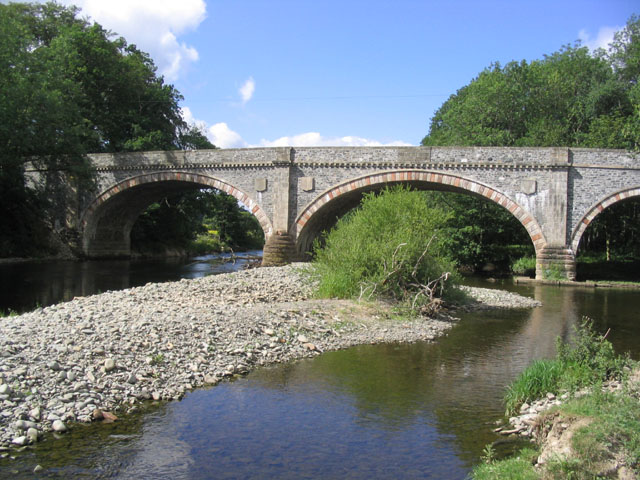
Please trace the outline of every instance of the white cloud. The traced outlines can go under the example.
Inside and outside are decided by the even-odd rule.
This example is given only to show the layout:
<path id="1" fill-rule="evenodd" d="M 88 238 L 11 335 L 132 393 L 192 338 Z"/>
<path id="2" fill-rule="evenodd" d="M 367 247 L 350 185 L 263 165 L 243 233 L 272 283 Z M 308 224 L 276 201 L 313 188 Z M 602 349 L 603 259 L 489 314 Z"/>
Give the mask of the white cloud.
<path id="1" fill-rule="evenodd" d="M 175 81 L 190 64 L 198 60 L 197 49 L 177 40 L 180 35 L 191 30 L 195 30 L 206 17 L 206 5 L 205 0 L 63 0 L 60 3 L 81 7 L 80 15 L 89 17 L 107 29 L 127 39 L 128 43 L 135 44 L 142 50 L 149 53 L 158 67 L 159 73 L 165 76 L 168 81 Z"/>
<path id="2" fill-rule="evenodd" d="M 410 146 L 410 144 L 400 141 L 395 141 L 387 143 L 383 143 L 378 141 L 354 136 L 332 137 L 323 137 L 319 132 L 310 132 L 288 137 L 290 136 L 281 137 L 272 141 L 261 139 L 260 146 L 268 147 L 285 146 L 339 146 Z"/>
<path id="3" fill-rule="evenodd" d="M 401 141 L 395 141 L 384 143 L 374 140 L 354 136 L 332 137 L 325 137 L 317 132 L 309 132 L 291 136 L 286 136 L 273 140 L 262 139 L 258 145 L 252 145 L 245 141 L 240 134 L 234 131 L 224 122 L 217 123 L 209 127 L 206 122 L 195 118 L 189 107 L 182 107 L 182 117 L 188 124 L 197 126 L 206 133 L 210 141 L 218 148 L 247 148 L 291 146 L 296 147 L 327 146 L 410 146 L 412 145 Z"/>
<path id="4" fill-rule="evenodd" d="M 602 48 L 607 49 L 609 45 L 613 40 L 615 32 L 620 30 L 624 27 L 601 27 L 596 37 L 592 39 L 589 33 L 584 29 L 579 31 L 578 37 L 580 41 L 592 51 Z"/>
<path id="5" fill-rule="evenodd" d="M 242 86 L 239 90 L 242 100 L 243 105 L 247 103 L 252 97 L 255 90 L 255 82 L 253 78 L 254 77 L 250 77 Z"/>
<path id="6" fill-rule="evenodd" d="M 203 131 L 207 131 L 207 125 L 204 121 L 196 119 L 191 111 L 189 107 L 182 107 L 181 112 L 183 120 L 189 125 L 195 125 Z"/>
<path id="7" fill-rule="evenodd" d="M 237 132 L 230 129 L 226 123 L 221 122 L 213 125 L 207 129 L 207 136 L 216 147 L 223 148 L 240 148 L 247 147 L 248 145 Z"/>

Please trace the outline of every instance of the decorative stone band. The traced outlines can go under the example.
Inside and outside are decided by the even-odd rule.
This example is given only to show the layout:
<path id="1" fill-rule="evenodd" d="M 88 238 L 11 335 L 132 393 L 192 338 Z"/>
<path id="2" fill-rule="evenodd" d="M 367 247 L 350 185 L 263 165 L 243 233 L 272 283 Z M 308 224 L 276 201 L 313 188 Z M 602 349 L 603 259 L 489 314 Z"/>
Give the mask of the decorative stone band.
<path id="1" fill-rule="evenodd" d="M 636 197 L 640 197 L 640 186 L 632 188 L 621 190 L 602 199 L 592 207 L 589 210 L 585 216 L 583 217 L 575 228 L 571 240 L 571 244 L 573 252 L 577 252 L 582 236 L 589 225 L 604 209 L 622 200 Z"/>
<path id="2" fill-rule="evenodd" d="M 82 216 L 82 221 L 83 229 L 86 225 L 87 221 L 97 209 L 112 197 L 128 189 L 144 184 L 162 181 L 176 181 L 202 185 L 204 187 L 211 187 L 226 193 L 234 197 L 246 206 L 249 210 L 258 220 L 267 238 L 272 235 L 273 229 L 270 219 L 264 211 L 253 198 L 236 187 L 222 180 L 209 176 L 189 172 L 179 171 L 165 171 L 163 172 L 153 173 L 141 175 L 129 178 L 113 186 L 100 194 L 85 211 Z"/>
<path id="3" fill-rule="evenodd" d="M 494 189 L 475 181 L 460 176 L 438 172 L 432 172 L 424 170 L 392 170 L 370 174 L 340 183 L 323 192 L 304 208 L 296 220 L 296 237 L 300 238 L 307 222 L 319 209 L 338 197 L 346 193 L 366 189 L 372 186 L 382 186 L 386 184 L 407 183 L 419 184 L 419 183 L 448 185 L 452 188 L 482 196 L 500 205 L 511 212 L 525 228 L 529 234 L 537 253 L 546 243 L 539 224 L 530 213 L 504 194 Z"/>

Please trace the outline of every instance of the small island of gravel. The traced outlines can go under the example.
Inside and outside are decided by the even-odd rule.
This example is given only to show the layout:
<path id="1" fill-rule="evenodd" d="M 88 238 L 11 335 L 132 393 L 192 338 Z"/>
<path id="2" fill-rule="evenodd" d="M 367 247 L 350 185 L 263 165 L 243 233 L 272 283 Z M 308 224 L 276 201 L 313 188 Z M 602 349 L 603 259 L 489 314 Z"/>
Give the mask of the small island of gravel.
<path id="1" fill-rule="evenodd" d="M 337 300 L 311 299 L 312 288 L 301 264 L 262 268 L 175 282 L 155 284 L 80 298 L 18 316 L 1 318 L 0 326 L 0 449 L 34 442 L 47 430 L 65 431 L 72 422 L 91 422 L 145 400 L 178 400 L 189 390 L 205 385 L 213 385 L 226 378 L 247 373 L 255 367 L 288 361 L 364 343 L 429 341 L 443 335 L 455 322 L 455 318 L 444 313 L 436 319 L 399 320 L 393 317 L 390 305 Z M 537 301 L 505 292 L 464 287 L 473 300 L 473 308 L 527 308 L 539 305 Z"/>

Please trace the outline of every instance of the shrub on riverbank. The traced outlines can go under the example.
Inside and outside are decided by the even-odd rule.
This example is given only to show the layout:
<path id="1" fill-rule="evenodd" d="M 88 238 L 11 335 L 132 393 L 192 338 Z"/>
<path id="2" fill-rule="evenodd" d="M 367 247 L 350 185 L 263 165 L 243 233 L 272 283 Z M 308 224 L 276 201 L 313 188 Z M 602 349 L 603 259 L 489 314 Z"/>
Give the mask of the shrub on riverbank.
<path id="1" fill-rule="evenodd" d="M 444 235 L 448 215 L 441 210 L 428 206 L 421 194 L 403 187 L 384 189 L 380 194 L 365 194 L 360 207 L 339 220 L 335 228 L 327 234 L 323 249 L 316 244 L 316 257 L 313 264 L 319 282 L 318 293 L 320 297 L 354 298 L 386 297 L 399 301 L 413 311 L 426 312 L 439 303 L 439 299 L 449 294 L 456 278 L 455 267 L 448 257 L 445 248 Z"/>

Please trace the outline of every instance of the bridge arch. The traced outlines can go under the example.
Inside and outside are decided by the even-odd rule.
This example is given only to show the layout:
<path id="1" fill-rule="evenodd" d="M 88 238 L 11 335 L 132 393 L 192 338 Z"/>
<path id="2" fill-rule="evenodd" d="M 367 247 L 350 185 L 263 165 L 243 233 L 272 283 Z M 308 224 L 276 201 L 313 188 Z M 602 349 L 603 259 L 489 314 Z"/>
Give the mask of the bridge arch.
<path id="1" fill-rule="evenodd" d="M 438 190 L 470 194 L 488 199 L 508 210 L 526 229 L 538 254 L 546 244 L 546 240 L 538 223 L 534 217 L 509 197 L 496 189 L 476 181 L 461 176 L 426 170 L 402 169 L 369 174 L 342 182 L 324 191 L 308 204 L 297 217 L 295 223 L 298 254 L 303 255 L 310 251 L 313 242 L 326 224 L 324 220 L 337 210 L 346 211 L 357 206 L 363 193 L 377 190 L 385 186 L 397 184 L 407 184 L 422 190 Z"/>
<path id="2" fill-rule="evenodd" d="M 81 218 L 83 254 L 89 257 L 107 257 L 128 256 L 130 252 L 130 232 L 137 218 L 151 203 L 164 195 L 209 187 L 229 194 L 245 205 L 258 220 L 267 239 L 271 236 L 273 228 L 270 219 L 258 203 L 246 193 L 228 182 L 211 176 L 179 171 L 164 171 L 131 177 L 117 183 L 99 194 L 84 211 Z"/>
<path id="3" fill-rule="evenodd" d="M 571 239 L 571 246 L 574 254 L 577 254 L 582 237 L 586 229 L 597 216 L 605 209 L 617 203 L 628 199 L 640 197 L 640 186 L 620 190 L 602 199 L 592 206 L 582 218 L 574 229 Z"/>

